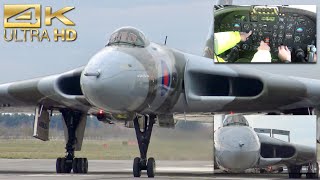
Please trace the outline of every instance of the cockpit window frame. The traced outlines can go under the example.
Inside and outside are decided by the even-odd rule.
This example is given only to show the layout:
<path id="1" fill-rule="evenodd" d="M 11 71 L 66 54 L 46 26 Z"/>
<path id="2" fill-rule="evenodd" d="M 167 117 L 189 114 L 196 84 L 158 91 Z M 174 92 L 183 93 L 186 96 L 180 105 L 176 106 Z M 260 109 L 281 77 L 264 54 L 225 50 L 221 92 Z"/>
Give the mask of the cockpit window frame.
<path id="1" fill-rule="evenodd" d="M 223 127 L 232 126 L 247 126 L 248 128 L 249 124 L 245 117 L 241 115 L 231 115 L 233 116 L 228 116 L 224 119 L 223 123 Z M 236 117 L 236 121 L 235 119 Z"/>
<path id="2" fill-rule="evenodd" d="M 115 46 L 124 45 L 128 46 L 137 47 L 143 48 L 149 45 L 150 42 L 148 41 L 143 33 L 136 29 L 132 28 L 122 28 L 124 29 L 119 29 L 117 30 L 111 35 L 109 40 L 106 46 Z"/>

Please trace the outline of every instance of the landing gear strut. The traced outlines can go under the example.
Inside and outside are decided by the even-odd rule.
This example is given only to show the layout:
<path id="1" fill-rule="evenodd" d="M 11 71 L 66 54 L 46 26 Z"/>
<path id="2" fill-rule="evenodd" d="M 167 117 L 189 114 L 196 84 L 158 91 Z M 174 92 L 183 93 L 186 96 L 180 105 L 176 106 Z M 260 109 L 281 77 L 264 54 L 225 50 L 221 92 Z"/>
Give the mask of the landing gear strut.
<path id="1" fill-rule="evenodd" d="M 66 145 L 66 153 L 65 157 L 61 158 L 57 158 L 56 163 L 56 172 L 59 173 L 70 173 L 73 168 L 73 173 L 87 173 L 88 171 L 88 162 L 87 158 L 75 158 L 74 153 L 75 149 L 74 145 L 77 143 L 76 132 L 77 126 L 79 125 L 80 119 L 82 115 L 82 112 L 78 112 L 70 110 L 61 110 L 62 115 L 68 130 L 68 141 Z"/>
<path id="2" fill-rule="evenodd" d="M 147 154 L 148 148 L 150 141 L 153 126 L 155 122 L 155 116 L 153 115 L 147 116 L 149 115 L 145 115 L 144 117 L 142 130 L 141 130 L 138 117 L 136 116 L 133 121 L 137 139 L 139 147 L 140 153 L 140 157 L 138 157 L 134 158 L 133 167 L 133 173 L 134 177 L 140 177 L 141 175 L 141 171 L 143 170 L 147 170 L 147 173 L 148 177 L 154 177 L 155 175 L 156 168 L 155 159 L 151 157 L 151 158 L 147 159 Z"/>

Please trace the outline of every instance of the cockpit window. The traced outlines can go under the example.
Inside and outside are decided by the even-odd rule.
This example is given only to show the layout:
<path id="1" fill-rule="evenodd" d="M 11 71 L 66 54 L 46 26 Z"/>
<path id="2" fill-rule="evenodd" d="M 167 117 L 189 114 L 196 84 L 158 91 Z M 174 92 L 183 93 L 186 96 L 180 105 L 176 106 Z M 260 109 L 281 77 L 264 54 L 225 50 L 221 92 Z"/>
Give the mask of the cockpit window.
<path id="1" fill-rule="evenodd" d="M 231 115 L 227 116 L 223 122 L 223 126 L 225 127 L 226 126 L 249 126 L 249 123 L 248 122 L 243 115 Z"/>
<path id="2" fill-rule="evenodd" d="M 134 28 L 130 27 L 124 27 L 126 28 L 121 28 L 115 31 L 111 36 L 107 45 L 108 46 L 116 45 L 118 46 L 122 45 L 127 46 L 140 47 L 144 47 L 148 45 L 149 43 L 142 32 Z"/>

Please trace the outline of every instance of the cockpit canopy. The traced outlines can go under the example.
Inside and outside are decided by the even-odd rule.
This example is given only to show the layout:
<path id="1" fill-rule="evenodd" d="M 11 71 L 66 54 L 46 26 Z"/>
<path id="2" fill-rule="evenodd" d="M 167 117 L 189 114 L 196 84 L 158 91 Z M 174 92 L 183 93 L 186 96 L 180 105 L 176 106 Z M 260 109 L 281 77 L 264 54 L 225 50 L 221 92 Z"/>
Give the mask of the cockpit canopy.
<path id="1" fill-rule="evenodd" d="M 112 33 L 112 34 L 107 45 L 108 46 L 124 46 L 141 47 L 145 47 L 149 45 L 149 42 L 143 33 L 139 30 L 135 28 L 131 27 L 123 27 L 119 29 L 118 29 Z"/>
<path id="2" fill-rule="evenodd" d="M 242 115 L 236 114 L 238 115 L 230 115 L 226 116 L 226 117 L 223 122 L 223 127 L 228 126 L 249 126 L 249 124 L 245 117 Z"/>

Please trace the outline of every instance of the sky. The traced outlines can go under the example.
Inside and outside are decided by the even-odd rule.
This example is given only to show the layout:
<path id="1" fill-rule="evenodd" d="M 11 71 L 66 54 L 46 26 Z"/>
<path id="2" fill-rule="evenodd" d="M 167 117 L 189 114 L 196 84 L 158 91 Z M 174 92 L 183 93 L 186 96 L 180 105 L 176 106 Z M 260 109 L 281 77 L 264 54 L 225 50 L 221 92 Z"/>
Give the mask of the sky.
<path id="1" fill-rule="evenodd" d="M 308 146 L 315 147 L 316 145 L 316 116 L 312 115 L 308 116 L 300 115 L 273 115 L 275 116 L 269 115 L 247 115 L 245 116 L 249 123 L 249 126 L 253 128 L 264 128 L 286 130 L 290 131 L 290 139 L 292 143 L 300 144 Z M 221 120 L 220 116 L 215 116 L 214 129 L 221 127 Z M 276 135 L 277 138 L 283 140 L 287 141 L 287 136 L 280 135 Z"/>
<path id="2" fill-rule="evenodd" d="M 3 83 L 43 76 L 64 72 L 86 64 L 94 54 L 104 47 L 110 34 L 117 28 L 130 25 L 141 29 L 151 41 L 163 43 L 166 35 L 168 37 L 167 46 L 179 49 L 192 54 L 201 55 L 208 35 L 210 25 L 213 20 L 213 6 L 219 1 L 215 0 L 151 0 L 107 0 L 103 1 L 99 0 L 83 1 L 73 0 L 63 1 L 41 0 L 1 0 L 0 19 L 4 18 L 3 17 L 2 9 L 4 4 L 24 4 L 39 3 L 43 6 L 52 6 L 53 9 L 59 9 L 66 6 L 74 6 L 76 9 L 65 14 L 76 23 L 75 29 L 79 32 L 77 41 L 69 43 L 39 43 L 35 42 L 31 43 L 22 43 L 4 42 L 3 37 L 3 20 L 0 21 L 0 83 Z M 243 67 L 258 69 L 272 73 L 310 78 L 320 79 L 320 63 L 315 64 L 296 65 L 271 64 L 255 65 L 239 65 Z M 280 3 L 276 0 L 233 0 L 234 4 L 242 5 L 251 4 L 256 5 L 267 4 L 271 5 Z M 320 9 L 320 1 L 308 0 L 304 0 L 303 5 L 317 5 L 317 13 Z M 301 5 L 301 0 L 281 0 L 282 4 L 288 4 Z M 63 27 L 60 22 L 53 20 L 54 27 Z M 320 29 L 319 22 L 317 28 L 318 33 Z M 318 12 L 317 18 L 320 19 Z M 320 43 L 318 37 L 317 42 Z"/>
<path id="3" fill-rule="evenodd" d="M 196 55 L 202 55 L 202 53 L 212 20 L 213 12 L 213 5 L 211 0 L 133 0 L 109 0 L 103 1 L 97 0 L 83 1 L 73 0 L 63 1 L 41 0 L 4 0 L 0 2 L 0 20 L 4 17 L 2 11 L 4 4 L 41 4 L 43 8 L 50 5 L 54 11 L 66 6 L 74 6 L 75 10 L 66 13 L 66 16 L 76 23 L 75 29 L 78 33 L 78 38 L 75 42 L 63 43 L 52 42 L 48 43 L 44 42 L 40 43 L 37 42 L 29 43 L 5 42 L 3 36 L 3 20 L 0 21 L 0 83 L 9 82 L 64 72 L 86 64 L 92 56 L 105 46 L 110 35 L 115 30 L 123 26 L 132 26 L 141 29 L 151 41 L 159 43 L 164 43 L 165 37 L 168 36 L 167 45 Z M 62 28 L 62 23 L 54 19 L 53 27 Z M 52 26 L 45 29 L 52 30 Z"/>

